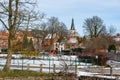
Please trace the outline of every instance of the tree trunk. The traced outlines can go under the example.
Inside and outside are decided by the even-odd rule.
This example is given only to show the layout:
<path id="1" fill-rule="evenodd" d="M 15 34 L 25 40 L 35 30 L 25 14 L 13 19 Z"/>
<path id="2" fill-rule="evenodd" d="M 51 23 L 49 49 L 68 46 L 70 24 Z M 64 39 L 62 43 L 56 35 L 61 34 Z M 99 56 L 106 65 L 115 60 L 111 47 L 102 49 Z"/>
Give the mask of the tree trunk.
<path id="1" fill-rule="evenodd" d="M 9 71 L 10 69 L 11 60 L 12 56 L 12 32 L 9 33 L 8 44 L 8 51 L 7 55 L 8 53 L 6 63 L 3 69 L 3 71 Z"/>
<path id="2" fill-rule="evenodd" d="M 16 24 L 17 17 L 18 11 L 18 4 L 19 0 L 16 0 L 15 3 L 16 3 L 15 6 L 15 12 L 14 10 L 13 12 L 12 6 L 13 0 L 9 0 L 9 7 L 8 5 L 9 9 L 8 7 L 9 12 L 7 13 L 9 13 L 8 16 L 8 26 L 9 26 L 8 30 L 9 34 L 8 41 L 8 54 L 6 59 L 6 63 L 3 69 L 3 71 L 9 71 L 10 69 L 11 60 L 12 56 L 12 41 L 14 37 L 14 31 Z M 14 14 L 12 13 L 14 12 Z M 13 19 L 13 17 L 14 17 L 14 18 Z"/>
<path id="3" fill-rule="evenodd" d="M 12 56 L 12 52 L 10 51 L 8 51 L 7 60 L 5 65 L 3 69 L 3 71 L 9 71 L 10 69 L 11 60 Z"/>

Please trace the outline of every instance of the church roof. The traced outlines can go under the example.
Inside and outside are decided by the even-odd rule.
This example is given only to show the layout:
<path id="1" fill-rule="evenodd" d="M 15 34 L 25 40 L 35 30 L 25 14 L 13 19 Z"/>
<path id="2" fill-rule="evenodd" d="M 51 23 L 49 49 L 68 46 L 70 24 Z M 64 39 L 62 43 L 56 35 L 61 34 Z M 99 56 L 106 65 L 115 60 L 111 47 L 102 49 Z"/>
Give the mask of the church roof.
<path id="1" fill-rule="evenodd" d="M 72 19 L 71 28 L 71 30 L 75 30 L 74 21 L 73 17 Z"/>

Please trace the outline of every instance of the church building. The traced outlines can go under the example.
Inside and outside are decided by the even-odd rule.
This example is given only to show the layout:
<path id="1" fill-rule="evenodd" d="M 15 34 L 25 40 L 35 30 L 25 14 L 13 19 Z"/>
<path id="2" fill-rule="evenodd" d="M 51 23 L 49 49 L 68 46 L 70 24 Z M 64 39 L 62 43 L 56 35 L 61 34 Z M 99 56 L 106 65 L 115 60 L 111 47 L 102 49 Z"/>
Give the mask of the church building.
<path id="1" fill-rule="evenodd" d="M 71 27 L 69 33 L 69 35 L 67 39 L 67 48 L 70 49 L 75 48 L 79 46 L 79 36 L 77 34 L 74 23 L 74 19 L 72 17 Z"/>

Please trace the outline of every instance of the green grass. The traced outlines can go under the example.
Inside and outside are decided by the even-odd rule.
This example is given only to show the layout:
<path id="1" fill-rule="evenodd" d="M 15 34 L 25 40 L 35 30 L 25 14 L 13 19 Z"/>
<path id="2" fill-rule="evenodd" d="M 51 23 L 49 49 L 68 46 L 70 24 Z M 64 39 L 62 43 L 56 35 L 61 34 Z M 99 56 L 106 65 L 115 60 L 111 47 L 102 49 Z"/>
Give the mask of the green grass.
<path id="1" fill-rule="evenodd" d="M 28 77 L 28 76 L 32 77 L 36 77 L 45 76 L 49 76 L 47 77 L 54 75 L 50 73 L 43 73 L 32 71 L 23 71 L 17 70 L 13 70 L 8 72 L 0 71 L 0 77 Z"/>
<path id="2" fill-rule="evenodd" d="M 4 80 L 9 80 L 7 79 L 11 80 L 14 79 L 15 80 L 19 80 L 17 79 L 21 80 L 19 79 L 24 80 L 41 80 L 39 79 L 46 80 L 62 80 L 60 79 L 65 80 L 74 80 L 73 77 L 74 76 L 67 76 L 69 77 L 56 75 L 52 73 L 43 73 L 32 71 L 25 71 L 17 70 L 13 70 L 8 72 L 0 71 L 0 78 L 2 78 Z"/>

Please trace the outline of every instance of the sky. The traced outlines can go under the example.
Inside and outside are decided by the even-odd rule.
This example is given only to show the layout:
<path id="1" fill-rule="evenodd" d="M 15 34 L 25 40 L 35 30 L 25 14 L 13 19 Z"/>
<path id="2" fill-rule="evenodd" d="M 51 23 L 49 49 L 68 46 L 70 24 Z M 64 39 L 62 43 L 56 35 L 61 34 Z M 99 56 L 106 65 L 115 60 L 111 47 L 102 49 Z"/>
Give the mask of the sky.
<path id="1" fill-rule="evenodd" d="M 46 17 L 50 17 L 55 16 L 53 17 L 58 17 L 59 21 L 60 21 L 66 24 L 67 28 L 70 29 L 71 23 L 72 18 L 74 18 L 74 22 L 76 30 L 80 35 L 84 35 L 84 29 L 82 27 L 85 19 L 90 18 L 94 17 L 92 16 L 97 16 L 101 18 L 104 22 L 104 23 L 106 26 L 107 27 L 111 25 L 113 25 L 116 29 L 116 33 L 120 33 L 120 0 L 37 0 L 39 1 L 38 4 L 38 9 L 47 15 L 46 16 Z"/>

